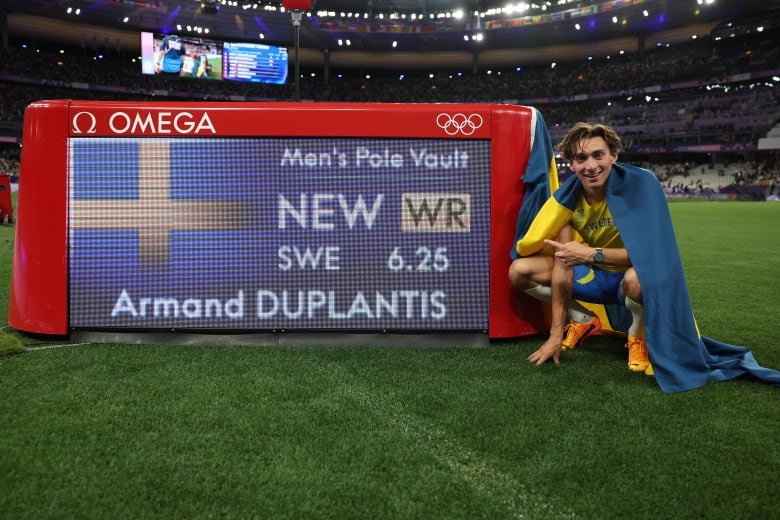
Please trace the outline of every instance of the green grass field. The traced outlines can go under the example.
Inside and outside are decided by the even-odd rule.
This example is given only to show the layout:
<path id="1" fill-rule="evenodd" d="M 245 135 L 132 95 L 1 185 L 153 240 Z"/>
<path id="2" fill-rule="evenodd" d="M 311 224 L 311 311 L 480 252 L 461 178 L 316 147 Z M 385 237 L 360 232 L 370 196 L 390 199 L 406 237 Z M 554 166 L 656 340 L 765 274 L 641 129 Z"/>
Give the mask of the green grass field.
<path id="1" fill-rule="evenodd" d="M 83 345 L 19 334 L 6 326 L 2 344 L 22 344 L 25 352 L 0 356 L 0 517 L 9 519 L 270 518 L 430 518 L 453 519 L 553 518 L 780 519 L 777 498 L 780 469 L 780 389 L 748 380 L 712 383 L 693 391 L 665 395 L 649 377 L 627 371 L 622 341 L 615 337 L 595 337 L 582 349 L 564 353 L 561 366 L 533 367 L 524 360 L 541 343 L 541 337 L 497 343 L 485 349 L 461 348 L 400 349 Z M 697 320 L 704 335 L 751 347 L 760 364 L 779 369 L 780 203 L 676 202 L 671 205 Z M 0 313 L 6 318 L 14 227 L 0 225 Z"/>

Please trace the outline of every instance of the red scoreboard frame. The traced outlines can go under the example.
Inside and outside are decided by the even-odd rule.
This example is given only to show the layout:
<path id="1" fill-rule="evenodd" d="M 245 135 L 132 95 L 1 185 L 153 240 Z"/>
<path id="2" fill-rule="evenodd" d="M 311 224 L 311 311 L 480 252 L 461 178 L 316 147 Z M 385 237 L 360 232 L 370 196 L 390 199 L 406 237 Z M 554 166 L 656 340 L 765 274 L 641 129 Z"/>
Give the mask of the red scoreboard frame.
<path id="1" fill-rule="evenodd" d="M 541 307 L 527 298 L 518 298 L 510 287 L 507 276 L 517 217 L 524 191 L 522 176 L 529 159 L 535 110 L 530 107 L 504 105 L 456 104 L 258 103 L 94 102 L 67 100 L 38 101 L 26 108 L 9 313 L 9 324 L 17 330 L 38 334 L 67 335 L 71 333 L 69 293 L 69 210 L 70 140 L 77 138 L 199 138 L 203 137 L 306 138 L 389 138 L 455 140 L 481 140 L 490 142 L 489 203 L 489 274 L 484 281 L 489 295 L 487 330 L 482 331 L 490 340 L 542 333 L 545 328 Z"/>

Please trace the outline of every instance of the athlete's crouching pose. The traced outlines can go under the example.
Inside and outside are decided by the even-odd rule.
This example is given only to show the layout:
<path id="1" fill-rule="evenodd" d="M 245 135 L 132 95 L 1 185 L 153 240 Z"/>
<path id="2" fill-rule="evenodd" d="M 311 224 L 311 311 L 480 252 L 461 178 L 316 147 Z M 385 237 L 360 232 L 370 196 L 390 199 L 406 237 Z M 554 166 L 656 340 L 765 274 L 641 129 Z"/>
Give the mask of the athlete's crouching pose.
<path id="1" fill-rule="evenodd" d="M 616 161 L 622 142 L 613 129 L 601 124 L 577 123 L 558 146 L 575 175 L 551 194 L 548 188 L 557 184 L 550 140 L 539 135 L 535 141 L 538 160 L 529 163 L 523 176 L 526 189 L 518 219 L 509 277 L 514 287 L 552 305 L 550 338 L 527 358 L 538 366 L 551 358 L 559 364 L 561 349 L 575 347 L 600 330 L 601 322 L 577 301 L 603 303 L 611 329 L 628 332 L 628 366 L 633 371 L 654 375 L 657 383 L 666 392 L 689 390 L 711 381 L 724 381 L 747 375 L 780 387 L 780 372 L 759 365 L 749 348 L 724 343 L 700 334 L 694 317 L 671 216 L 662 186 L 653 172 Z"/>
<path id="2" fill-rule="evenodd" d="M 645 339 L 641 284 L 607 203 L 607 184 L 621 146 L 621 139 L 612 128 L 601 124 L 578 123 L 568 133 L 558 147 L 582 186 L 572 211 L 557 211 L 558 203 L 552 198 L 545 205 L 526 236 L 517 242 L 517 251 L 521 256 L 510 265 L 509 278 L 515 288 L 552 305 L 550 336 L 528 359 L 538 365 L 551 358 L 558 364 L 561 350 L 573 349 L 601 330 L 600 320 L 577 301 L 607 304 L 625 304 L 633 317 L 628 333 L 628 369 L 653 375 Z M 540 236 L 548 248 L 524 257 L 525 249 L 533 248 Z M 576 231 L 585 242 L 575 240 L 572 230 Z"/>

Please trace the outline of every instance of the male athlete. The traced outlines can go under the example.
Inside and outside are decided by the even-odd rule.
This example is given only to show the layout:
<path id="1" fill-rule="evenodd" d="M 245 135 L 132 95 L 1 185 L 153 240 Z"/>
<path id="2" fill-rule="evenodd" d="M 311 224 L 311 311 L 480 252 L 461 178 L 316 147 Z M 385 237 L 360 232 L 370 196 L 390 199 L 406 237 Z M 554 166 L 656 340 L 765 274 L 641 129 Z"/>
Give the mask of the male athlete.
<path id="1" fill-rule="evenodd" d="M 539 365 L 552 357 L 557 365 L 561 350 L 574 349 L 602 328 L 599 318 L 581 305 L 578 301 L 606 304 L 625 304 L 633 316 L 628 333 L 628 369 L 652 375 L 645 338 L 641 288 L 637 275 L 606 201 L 606 186 L 621 145 L 621 138 L 608 126 L 597 124 L 577 123 L 558 147 L 583 187 L 572 212 L 549 214 L 550 221 L 545 221 L 546 210 L 558 205 L 552 198 L 541 209 L 537 229 L 543 222 L 546 236 L 554 236 L 557 240 L 541 237 L 547 245 L 554 249 L 554 255 L 534 254 L 533 248 L 539 246 L 539 238 L 534 227 L 516 245 L 520 258 L 512 262 L 509 273 L 510 280 L 514 287 L 541 301 L 552 304 L 550 336 L 544 344 L 528 358 Z M 575 240 L 572 230 L 576 231 L 585 242 Z"/>
<path id="2" fill-rule="evenodd" d="M 557 147 L 575 174 L 550 196 L 551 178 L 557 179 L 546 129 L 531 147 L 540 160 L 530 161 L 524 176 L 526 192 L 518 219 L 517 233 L 509 273 L 509 280 L 515 288 L 552 305 L 550 336 L 527 360 L 539 366 L 551 358 L 558 365 L 562 350 L 577 347 L 602 328 L 599 319 L 578 302 L 591 302 L 620 309 L 631 317 L 627 331 L 628 369 L 653 376 L 663 391 L 671 392 L 692 389 L 714 380 L 722 381 L 748 375 L 780 387 L 780 372 L 760 366 L 748 348 L 725 344 L 700 334 L 694 318 L 675 235 L 664 192 L 657 178 L 649 171 L 616 161 L 622 141 L 612 128 L 598 123 L 576 123 Z"/>
<path id="3" fill-rule="evenodd" d="M 186 49 L 185 42 L 175 35 L 168 35 L 162 40 L 155 62 L 155 74 L 162 74 L 179 75 L 183 65 L 183 57 L 186 53 Z"/>

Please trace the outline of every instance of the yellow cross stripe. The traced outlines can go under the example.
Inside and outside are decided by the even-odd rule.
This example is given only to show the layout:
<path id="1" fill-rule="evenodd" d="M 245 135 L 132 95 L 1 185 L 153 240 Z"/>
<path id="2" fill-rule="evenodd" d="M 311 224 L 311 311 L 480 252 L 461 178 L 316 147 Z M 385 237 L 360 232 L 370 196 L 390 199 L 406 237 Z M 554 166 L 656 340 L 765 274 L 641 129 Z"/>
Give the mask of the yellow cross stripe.
<path id="1" fill-rule="evenodd" d="M 243 228 L 246 223 L 243 209 L 237 203 L 205 200 L 176 200 L 170 198 L 170 151 L 168 142 L 157 142 L 149 140 L 139 144 L 139 198 L 134 200 L 75 200 L 70 203 L 70 224 L 73 229 L 136 229 L 139 234 L 139 257 L 142 262 L 166 262 L 169 257 L 169 232 L 175 230 L 194 231 L 198 230 L 211 231 Z"/>

